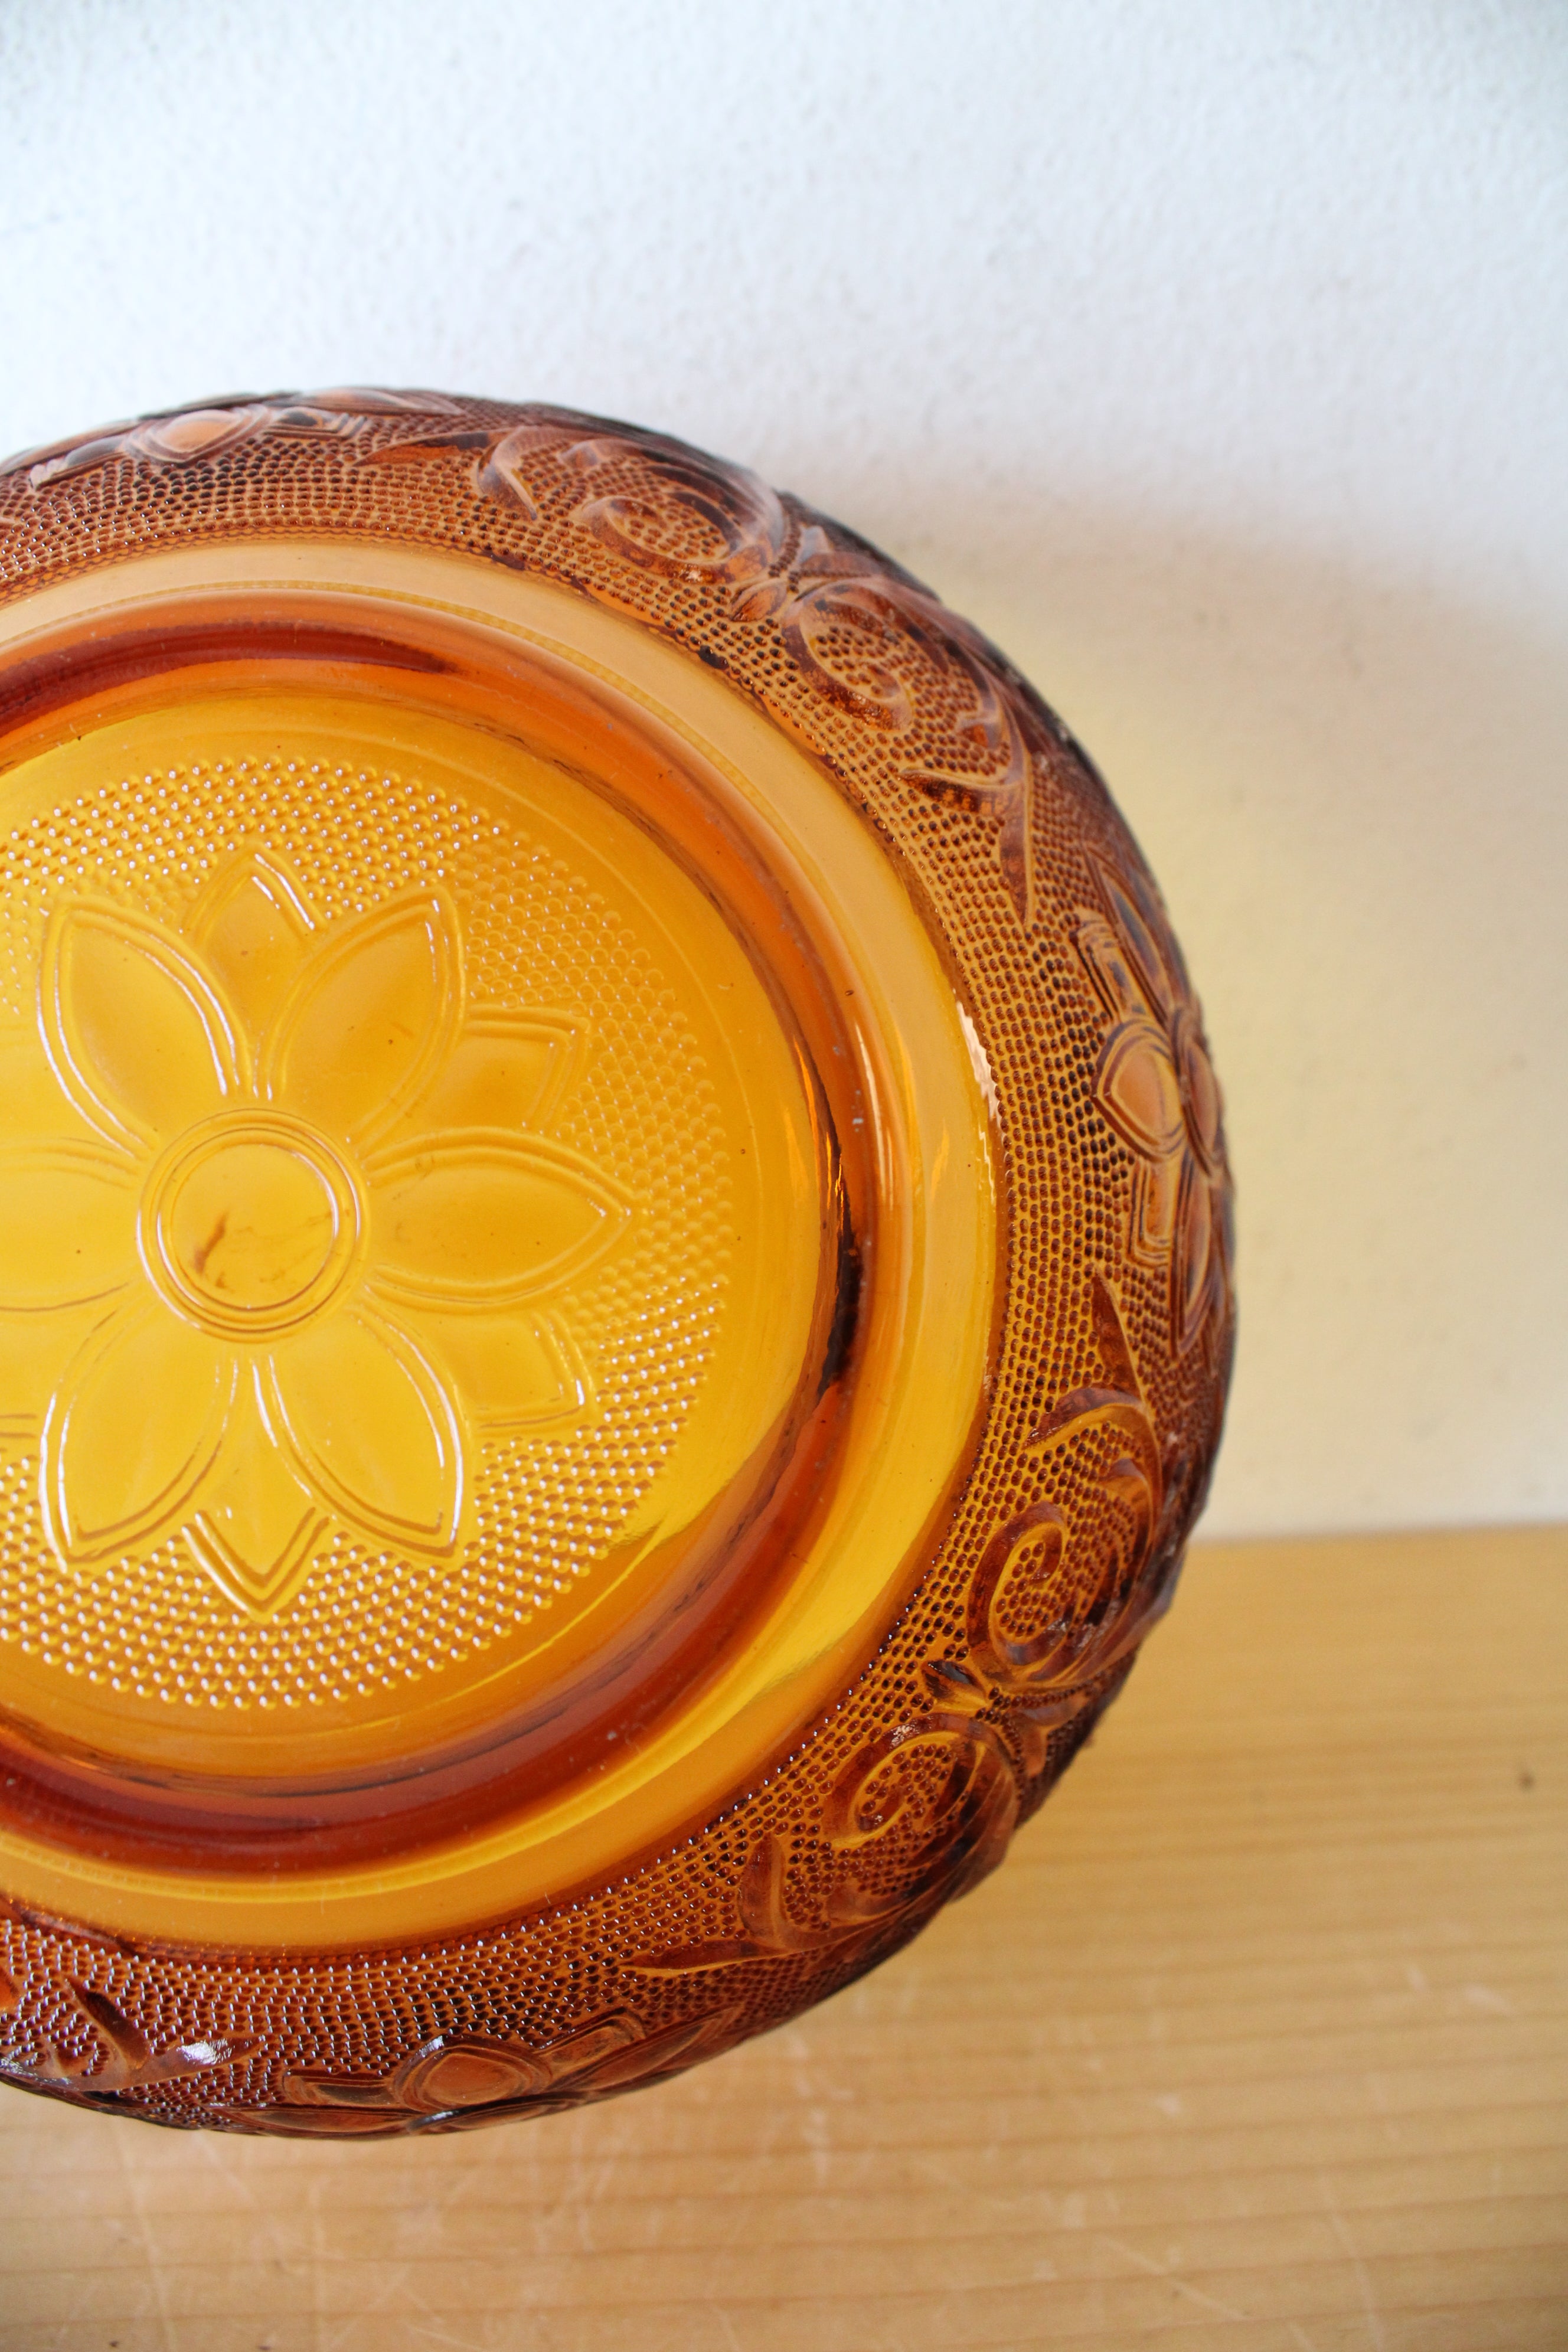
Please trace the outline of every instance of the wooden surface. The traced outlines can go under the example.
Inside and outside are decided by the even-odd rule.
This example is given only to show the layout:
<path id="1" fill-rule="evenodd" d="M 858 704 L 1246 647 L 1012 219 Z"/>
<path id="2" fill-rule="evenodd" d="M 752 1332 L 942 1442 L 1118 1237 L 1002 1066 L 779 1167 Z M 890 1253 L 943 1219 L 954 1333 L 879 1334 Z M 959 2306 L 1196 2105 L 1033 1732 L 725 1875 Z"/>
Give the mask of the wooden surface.
<path id="1" fill-rule="evenodd" d="M 167 2135 L 0 2093 L 0 2346 L 105 2352 L 879 2352 L 1177 2344 L 1186 2352 L 1546 2352 L 1568 2346 L 1568 1532 L 1216 1548 L 1195 1554 L 1179 1603 L 1103 1729 L 1001 1872 L 890 1965 L 809 2019 L 667 2088 L 587 2112 L 442 2141 L 335 2147 Z"/>

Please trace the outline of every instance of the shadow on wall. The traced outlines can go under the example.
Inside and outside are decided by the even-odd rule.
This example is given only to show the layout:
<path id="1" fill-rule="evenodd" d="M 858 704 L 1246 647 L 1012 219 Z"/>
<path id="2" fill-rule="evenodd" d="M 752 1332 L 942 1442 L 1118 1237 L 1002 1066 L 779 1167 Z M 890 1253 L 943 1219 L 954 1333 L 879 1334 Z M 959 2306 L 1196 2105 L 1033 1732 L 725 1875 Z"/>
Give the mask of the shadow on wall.
<path id="1" fill-rule="evenodd" d="M 1223 1535 L 1567 1517 L 1568 1252 L 1561 1244 L 1568 1099 L 1562 1077 L 1568 1018 L 1568 618 L 1474 604 L 1350 561 L 1269 549 L 1110 510 L 974 497 L 934 485 L 914 530 L 860 504 L 854 520 L 994 635 L 1060 710 L 1100 762 L 1163 883 L 1204 1001 L 1226 1090 L 1239 1194 L 1241 1343 L 1230 1427 L 1206 1529 Z"/>

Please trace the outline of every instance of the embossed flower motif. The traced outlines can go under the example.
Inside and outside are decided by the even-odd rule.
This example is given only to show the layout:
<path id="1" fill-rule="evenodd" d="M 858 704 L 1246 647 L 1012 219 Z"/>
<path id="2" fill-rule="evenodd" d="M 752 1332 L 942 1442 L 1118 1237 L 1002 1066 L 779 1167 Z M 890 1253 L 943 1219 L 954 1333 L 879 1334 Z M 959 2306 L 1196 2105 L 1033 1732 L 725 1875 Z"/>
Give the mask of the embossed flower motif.
<path id="1" fill-rule="evenodd" d="M 1094 1079 L 1095 1101 L 1138 1160 L 1131 1234 L 1134 1255 L 1170 1267 L 1172 1337 L 1178 1352 L 1192 1345 L 1211 1313 L 1222 1313 L 1228 1293 L 1231 1248 L 1230 1193 L 1222 1122 L 1222 1099 L 1183 961 L 1153 892 L 1139 878 L 1096 867 L 1111 920 L 1095 913 L 1079 918 L 1078 950 L 1113 1024 L 1103 1043 Z"/>
<path id="2" fill-rule="evenodd" d="M 280 2104 L 264 2110 L 265 2125 L 275 2132 L 296 2137 L 378 2137 L 414 2132 L 449 2133 L 507 2119 L 549 2114 L 650 2084 L 730 2046 L 737 2037 L 742 2011 L 730 2007 L 646 2034 L 640 2019 L 626 2010 L 595 2019 L 553 2044 L 536 2049 L 510 2041 L 444 2033 L 419 2046 L 384 2076 L 346 2075 L 323 2069 L 289 2072 L 282 2077 Z M 239 2124 L 257 2121 L 254 2111 L 230 2109 L 229 2116 Z"/>
<path id="3" fill-rule="evenodd" d="M 40 2055 L 30 2063 L 0 2052 L 0 2075 L 37 2092 L 73 2103 L 112 2108 L 124 2094 L 202 2075 L 242 2063 L 257 2047 L 253 2039 L 198 2039 L 154 2047 L 144 2032 L 110 1997 L 79 1978 L 66 1977 L 61 1988 L 93 2031 L 86 2048 L 72 2054 L 58 2040 L 46 2039 Z"/>
<path id="4" fill-rule="evenodd" d="M 814 694 L 868 726 L 900 740 L 903 783 L 942 804 L 994 818 L 1001 877 L 1026 929 L 1037 916 L 1033 816 L 1037 793 L 1062 748 L 1082 759 L 1070 736 L 994 647 L 909 574 L 856 538 L 786 501 L 746 468 L 717 460 L 666 436 L 632 432 L 563 411 L 535 406 L 518 423 L 490 428 L 462 416 L 374 448 L 368 462 L 395 468 L 466 452 L 472 488 L 536 522 L 565 488 L 568 522 L 626 563 L 671 581 L 701 585 L 727 600 L 729 618 L 748 625 L 774 624 L 782 649 Z M 703 643 L 704 659 L 724 661 L 717 648 Z"/>
<path id="5" fill-rule="evenodd" d="M 616 1239 L 632 1211 L 624 1192 L 575 1153 L 536 1131 L 567 1085 L 579 1033 L 563 1014 L 517 1016 L 468 1007 L 457 911 L 442 890 L 415 887 L 354 918 L 321 924 L 291 874 L 260 853 L 239 852 L 215 874 L 177 931 L 115 903 L 82 898 L 55 910 L 43 944 L 37 1029 L 0 1040 L 0 1398 L 17 1433 L 40 1419 L 41 1512 L 56 1552 L 73 1566 L 147 1550 L 176 1533 L 231 1601 L 261 1613 L 289 1597 L 332 1525 L 406 1556 L 437 1559 L 453 1550 L 465 1519 L 475 1427 L 531 1424 L 583 1408 L 588 1375 L 554 1298 Z"/>
<path id="6" fill-rule="evenodd" d="M 0 464 L 0 480 L 24 471 L 35 494 L 63 478 L 97 469 L 119 457 L 159 467 L 182 467 L 217 457 L 235 447 L 265 436 L 298 436 L 324 434 L 353 439 L 370 418 L 447 416 L 457 413 L 457 404 L 445 395 L 428 393 L 400 394 L 366 388 L 342 388 L 303 396 L 279 395 L 261 401 L 236 397 L 196 408 L 150 415 L 100 432 L 20 453 Z"/>
<path id="7" fill-rule="evenodd" d="M 908 1940 L 945 1904 L 970 1891 L 1001 1863 L 1018 1817 L 1018 1787 L 1005 1748 L 994 1727 L 948 1707 L 879 1734 L 853 1757 L 828 1794 L 821 1820 L 825 1842 L 839 1864 L 823 1897 L 790 1886 L 791 1853 L 777 1834 L 766 1833 L 751 1847 L 734 1891 L 735 1922 L 716 1937 L 648 1952 L 631 1964 L 639 1976 L 671 1977 L 807 1954 L 860 1972 Z M 934 1696 L 973 1704 L 957 1681 L 963 1670 L 943 1666 L 927 1683 Z"/>

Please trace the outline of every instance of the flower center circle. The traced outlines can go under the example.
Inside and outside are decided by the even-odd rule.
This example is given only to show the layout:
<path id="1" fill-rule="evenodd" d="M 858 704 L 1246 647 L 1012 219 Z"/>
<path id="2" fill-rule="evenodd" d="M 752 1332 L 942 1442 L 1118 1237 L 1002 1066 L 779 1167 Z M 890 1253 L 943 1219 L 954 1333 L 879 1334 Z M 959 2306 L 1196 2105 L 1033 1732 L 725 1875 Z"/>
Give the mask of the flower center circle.
<path id="1" fill-rule="evenodd" d="M 362 1223 L 357 1189 L 347 1167 L 324 1138 L 303 1122 L 279 1113 L 226 1113 L 180 1138 L 155 1167 L 144 1195 L 141 1222 L 142 1254 L 153 1282 L 175 1310 L 205 1329 L 234 1338 L 262 1338 L 291 1328 L 320 1312 L 339 1291 L 357 1253 Z"/>

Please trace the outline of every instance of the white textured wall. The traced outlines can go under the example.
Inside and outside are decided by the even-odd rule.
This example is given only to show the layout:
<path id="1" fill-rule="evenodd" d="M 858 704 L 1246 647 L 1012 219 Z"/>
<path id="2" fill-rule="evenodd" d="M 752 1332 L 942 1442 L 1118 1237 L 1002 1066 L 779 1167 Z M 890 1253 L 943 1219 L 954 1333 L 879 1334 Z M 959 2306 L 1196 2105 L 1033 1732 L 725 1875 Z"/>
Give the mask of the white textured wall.
<path id="1" fill-rule="evenodd" d="M 0 0 L 0 445 L 225 389 L 363 380 L 541 396 L 655 424 L 748 461 L 877 538 L 993 630 L 1098 754 L 1165 884 L 1204 992 L 1228 1097 L 1242 1202 L 1243 1352 L 1211 1528 L 1227 1532 L 1568 1515 L 1568 16 L 1561 0 L 858 0 L 829 5 L 509 5 L 498 0 L 269 0 L 266 6 Z"/>

